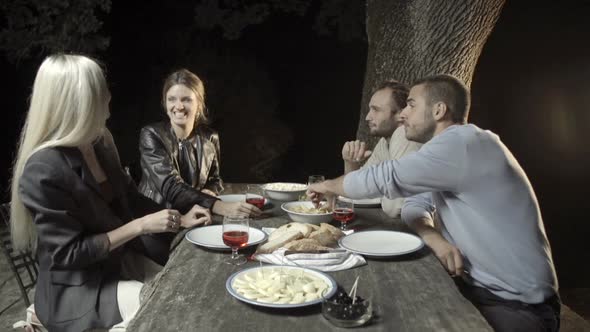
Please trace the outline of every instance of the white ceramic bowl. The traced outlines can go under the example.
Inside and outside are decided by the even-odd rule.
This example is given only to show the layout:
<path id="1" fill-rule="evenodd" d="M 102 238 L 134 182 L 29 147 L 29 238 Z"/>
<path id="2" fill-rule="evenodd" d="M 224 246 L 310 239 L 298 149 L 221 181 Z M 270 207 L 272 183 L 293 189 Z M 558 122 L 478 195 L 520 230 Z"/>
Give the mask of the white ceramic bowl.
<path id="1" fill-rule="evenodd" d="M 292 183 L 276 182 L 274 183 L 269 183 L 262 186 L 266 196 L 271 199 L 281 201 L 297 201 L 301 195 L 304 195 L 307 189 L 307 185 L 298 183 Z"/>
<path id="2" fill-rule="evenodd" d="M 309 223 L 313 224 L 328 223 L 332 220 L 332 212 L 318 214 L 308 213 L 304 213 L 292 211 L 292 207 L 302 206 L 308 208 L 314 208 L 312 201 L 293 201 L 295 202 L 282 203 L 281 207 L 289 216 L 293 221 L 303 223 Z"/>

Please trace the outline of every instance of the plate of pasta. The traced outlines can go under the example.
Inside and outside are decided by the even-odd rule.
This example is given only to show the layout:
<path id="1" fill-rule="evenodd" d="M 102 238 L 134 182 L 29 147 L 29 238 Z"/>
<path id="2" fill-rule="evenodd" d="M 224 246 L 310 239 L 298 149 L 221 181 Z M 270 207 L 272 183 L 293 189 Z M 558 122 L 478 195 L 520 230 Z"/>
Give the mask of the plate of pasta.
<path id="1" fill-rule="evenodd" d="M 295 201 L 293 202 L 283 203 L 280 208 L 287 213 L 292 220 L 296 222 L 317 224 L 330 222 L 332 218 L 332 210 L 326 202 L 322 202 L 322 203 L 319 207 L 315 207 L 311 201 Z"/>

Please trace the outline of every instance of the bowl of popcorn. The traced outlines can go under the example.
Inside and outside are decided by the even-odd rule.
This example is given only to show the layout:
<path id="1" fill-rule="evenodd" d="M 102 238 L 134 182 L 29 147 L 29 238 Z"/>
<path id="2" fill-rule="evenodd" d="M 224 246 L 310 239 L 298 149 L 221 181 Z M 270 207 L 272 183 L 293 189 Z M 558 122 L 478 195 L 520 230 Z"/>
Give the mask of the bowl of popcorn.
<path id="1" fill-rule="evenodd" d="M 307 223 L 319 225 L 321 223 L 329 223 L 332 219 L 332 211 L 327 202 L 322 202 L 320 206 L 316 207 L 311 201 L 296 201 L 292 202 L 284 203 L 281 206 L 282 210 L 286 212 L 292 221 L 303 223 Z"/>
<path id="2" fill-rule="evenodd" d="M 276 182 L 274 183 L 268 183 L 262 186 L 265 196 L 271 199 L 281 201 L 294 201 L 298 200 L 300 196 L 304 195 L 307 189 L 307 185 L 299 183 Z"/>

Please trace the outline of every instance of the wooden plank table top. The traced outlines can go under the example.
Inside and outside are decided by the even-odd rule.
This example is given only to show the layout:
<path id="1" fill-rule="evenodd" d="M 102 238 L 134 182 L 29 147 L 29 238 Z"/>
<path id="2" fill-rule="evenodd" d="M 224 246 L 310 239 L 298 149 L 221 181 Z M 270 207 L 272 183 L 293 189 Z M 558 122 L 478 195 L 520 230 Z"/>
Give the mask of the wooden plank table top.
<path id="1" fill-rule="evenodd" d="M 320 304 L 294 309 L 280 309 L 259 307 L 239 301 L 230 295 L 225 288 L 226 279 L 235 272 L 260 264 L 252 261 L 240 266 L 232 266 L 222 262 L 230 255 L 230 251 L 213 251 L 193 244 L 184 239 L 185 230 L 176 237 L 173 251 L 167 264 L 154 280 L 144 286 L 142 305 L 135 318 L 128 327 L 128 331 L 305 331 L 322 331 L 339 329 L 322 317 Z M 452 280 L 428 248 L 425 247 L 416 253 L 388 259 L 367 259 L 368 264 L 354 269 L 329 273 L 343 289 L 350 289 L 356 277 L 360 276 L 358 294 L 373 302 L 373 319 L 365 325 L 356 329 L 373 331 L 493 331 L 473 305 L 460 294 Z M 384 229 L 408 232 L 407 227 L 398 219 L 388 218 L 380 208 L 356 208 L 356 217 L 350 225 L 355 231 L 369 229 Z M 265 217 L 252 222 L 253 227 L 277 227 L 291 221 L 280 209 L 280 202 L 273 202 Z M 245 184 L 228 184 L 223 194 L 244 193 Z M 253 253 L 254 248 L 239 250 L 247 255 Z M 215 217 L 215 223 L 221 223 L 221 218 Z"/>

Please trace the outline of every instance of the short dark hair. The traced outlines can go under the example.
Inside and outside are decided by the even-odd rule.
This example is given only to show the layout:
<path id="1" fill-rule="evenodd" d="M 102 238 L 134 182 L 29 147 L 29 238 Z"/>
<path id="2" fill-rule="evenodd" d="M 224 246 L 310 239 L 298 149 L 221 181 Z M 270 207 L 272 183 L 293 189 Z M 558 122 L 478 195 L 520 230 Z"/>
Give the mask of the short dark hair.
<path id="1" fill-rule="evenodd" d="M 470 92 L 464 83 L 453 75 L 440 74 L 419 79 L 413 83 L 412 87 L 419 85 L 424 85 L 428 96 L 428 101 L 431 105 L 437 102 L 444 102 L 450 112 L 451 118 L 454 123 L 466 123 L 468 117 L 470 106 Z"/>
<path id="2" fill-rule="evenodd" d="M 173 72 L 167 76 L 164 82 L 162 92 L 162 104 L 165 109 L 166 107 L 166 95 L 169 89 L 173 86 L 179 84 L 183 85 L 194 92 L 197 98 L 196 102 L 198 103 L 197 110 L 197 115 L 195 119 L 196 123 L 208 123 L 205 104 L 205 95 L 204 84 L 200 78 L 189 70 L 183 68 Z"/>
<path id="3" fill-rule="evenodd" d="M 378 91 L 386 89 L 391 89 L 391 96 L 394 101 L 399 108 L 400 111 L 406 107 L 407 100 L 409 93 L 409 88 L 407 85 L 395 80 L 389 80 L 379 83 L 377 86 L 372 92 L 372 95 Z"/>

